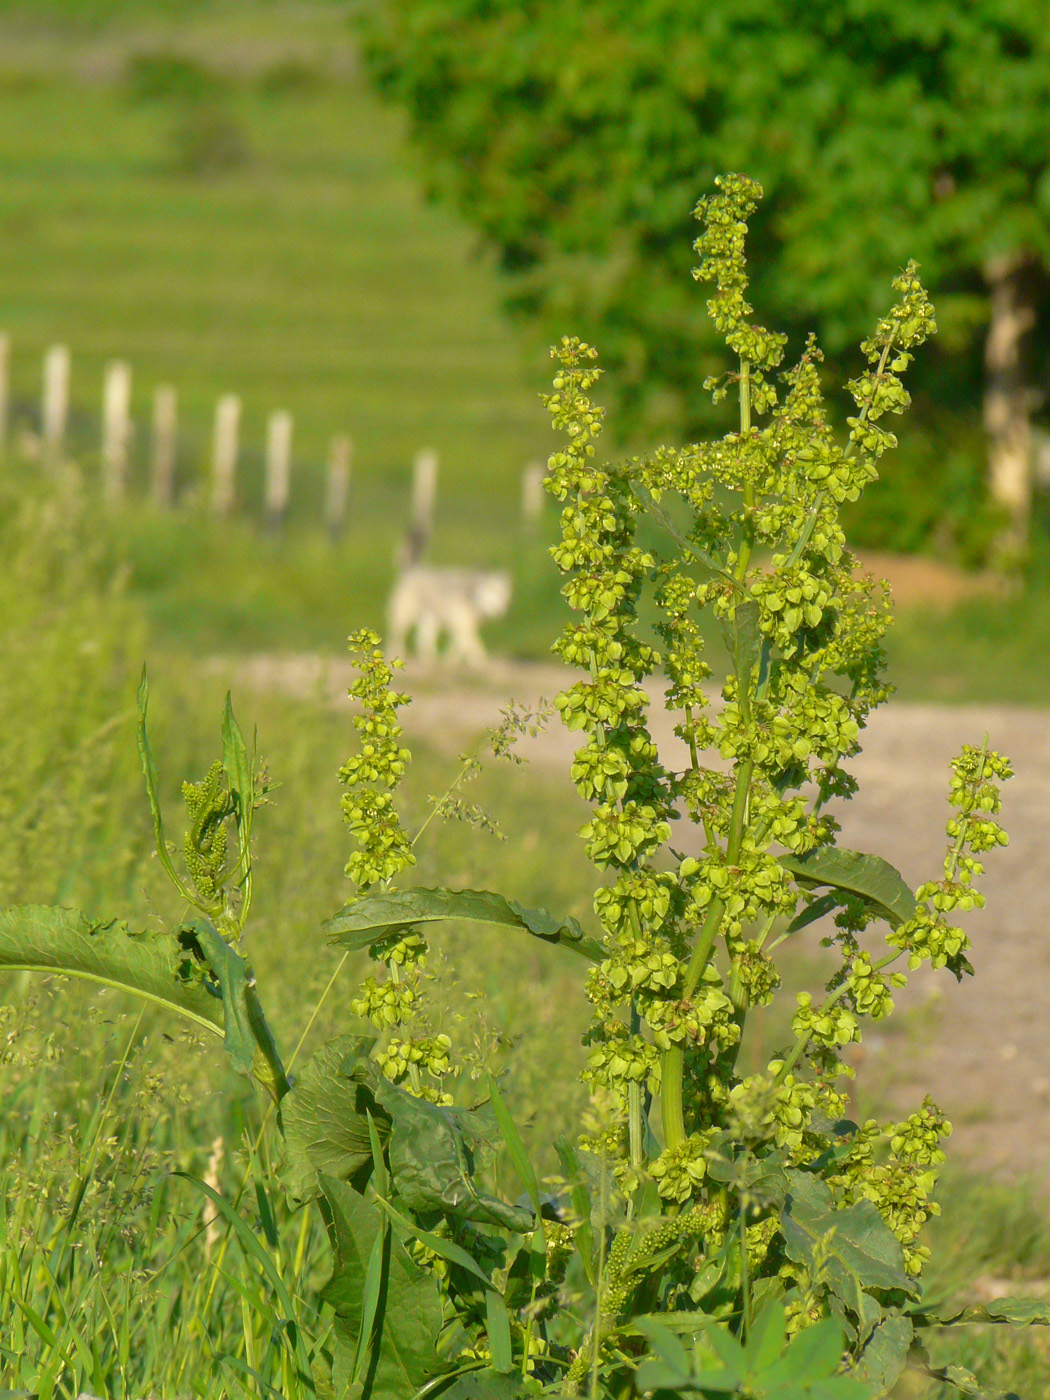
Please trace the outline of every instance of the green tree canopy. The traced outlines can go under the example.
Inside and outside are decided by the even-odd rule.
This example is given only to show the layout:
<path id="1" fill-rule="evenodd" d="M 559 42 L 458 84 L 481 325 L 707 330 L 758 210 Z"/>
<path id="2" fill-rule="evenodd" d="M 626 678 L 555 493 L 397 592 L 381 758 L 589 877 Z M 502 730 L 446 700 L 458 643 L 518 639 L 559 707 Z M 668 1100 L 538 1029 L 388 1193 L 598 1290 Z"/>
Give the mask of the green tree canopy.
<path id="1" fill-rule="evenodd" d="M 620 413 L 631 426 L 689 435 L 704 415 L 697 379 L 720 369 L 695 292 L 690 295 L 692 208 L 719 169 L 741 169 L 761 181 L 767 196 L 754 226 L 757 306 L 800 332 L 815 328 L 832 357 L 859 339 L 883 299 L 888 278 L 914 256 L 939 308 L 940 351 L 923 383 L 954 410 L 969 406 L 972 432 L 982 391 L 1003 395 L 999 439 L 1027 428 L 1032 386 L 1046 371 L 1022 355 L 1024 336 L 1046 309 L 1050 249 L 1050 6 L 1043 0 L 928 0 L 747 0 L 684 7 L 676 0 L 365 0 L 361 23 L 367 64 L 383 91 L 406 106 L 432 192 L 450 197 L 490 244 L 509 278 L 508 303 L 531 318 L 546 338 L 579 332 L 600 345 Z M 990 421 L 994 495 L 995 470 L 996 430 Z M 982 344 L 995 382 L 985 379 Z"/>

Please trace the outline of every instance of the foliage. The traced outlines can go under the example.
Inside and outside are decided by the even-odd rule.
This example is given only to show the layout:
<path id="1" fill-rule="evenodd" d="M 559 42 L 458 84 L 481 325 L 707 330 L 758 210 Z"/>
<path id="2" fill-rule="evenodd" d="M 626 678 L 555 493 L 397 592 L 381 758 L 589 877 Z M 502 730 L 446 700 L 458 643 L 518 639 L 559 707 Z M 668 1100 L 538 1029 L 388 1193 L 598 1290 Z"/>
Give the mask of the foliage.
<path id="1" fill-rule="evenodd" d="M 224 76 L 184 54 L 175 51 L 153 50 L 132 54 L 125 66 L 124 79 L 129 99 L 134 103 L 173 100 L 192 101 L 213 100 L 223 93 L 229 82 Z"/>
<path id="2" fill-rule="evenodd" d="M 949 918 L 980 903 L 981 856 L 1007 840 L 996 820 L 1007 760 L 969 745 L 953 762 L 944 871 L 912 893 L 884 860 L 838 847 L 827 803 L 856 789 L 847 768 L 868 715 L 889 693 L 881 672 L 886 603 L 854 577 L 838 518 L 841 502 L 858 497 L 893 438 L 881 420 L 909 403 L 899 376 L 933 326 L 932 308 L 911 265 L 893 283 L 899 299 L 862 347 L 870 367 L 849 385 L 857 407 L 844 448 L 827 427 L 811 341 L 797 366 L 778 374 L 785 338 L 750 323 L 743 241 L 760 189 L 735 175 L 700 204 L 699 274 L 716 285 L 708 307 L 739 368 L 709 387 L 739 396 L 740 429 L 721 440 L 606 466 L 596 460 L 595 352 L 575 339 L 562 342 L 549 408 L 568 445 L 550 459 L 549 489 L 564 505 L 555 557 L 575 620 L 556 643 L 563 660 L 584 673 L 557 698 L 564 723 L 584 736 L 571 775 L 592 812 L 580 835 L 601 879 L 593 898 L 599 932 L 486 892 L 391 887 L 417 860 L 396 800 L 409 760 L 397 714 L 405 702 L 374 633 L 354 635 L 357 749 L 341 770 L 344 818 L 357 843 L 345 868 L 358 892 L 328 926 L 337 945 L 368 948 L 376 967 L 351 1005 L 376 1031 L 327 1043 L 293 1081 L 281 1059 L 240 941 L 250 909 L 251 820 L 268 786 L 226 703 L 222 758 L 183 792 L 189 819 L 181 874 L 166 841 L 140 688 L 140 745 L 160 860 L 197 917 L 151 942 L 117 924 L 101 930 L 25 907 L 6 913 L 0 962 L 94 973 L 109 947 L 108 976 L 133 990 L 152 991 L 164 948 L 180 994 L 221 1002 L 223 1043 L 236 1070 L 256 1076 L 280 1108 L 286 1186 L 294 1201 L 317 1201 L 331 1243 L 330 1346 L 312 1345 L 278 1271 L 256 1240 L 285 1322 L 274 1344 L 307 1388 L 377 1400 L 432 1396 L 503 1400 L 530 1395 L 624 1397 L 641 1392 L 841 1400 L 884 1394 L 943 1322 L 1050 1323 L 1046 1304 L 1017 1298 L 940 1317 L 922 1299 L 923 1238 L 947 1124 L 930 1101 L 896 1124 L 847 1120 L 842 1050 L 893 1009 L 893 991 L 923 962 L 964 975 L 968 940 Z M 546 1193 L 495 1077 L 477 1103 L 427 1005 L 430 927 L 456 915 L 563 945 L 592 964 L 583 986 L 592 1011 L 583 1076 L 592 1098 L 580 1135 L 556 1143 L 562 1176 Z M 758 1075 L 738 1075 L 736 1057 L 748 1015 L 777 997 L 776 948 L 825 915 L 839 964 L 821 995 L 799 994 L 788 1041 Z M 667 768 L 649 738 L 645 680 L 660 664 L 691 760 L 683 772 Z M 703 608 L 723 624 L 730 666 L 714 705 L 696 615 Z M 485 1158 L 501 1142 L 525 1191 L 513 1202 L 485 1172 Z M 659 651 L 641 633 L 636 606 L 648 583 L 659 601 Z M 932 1373 L 971 1395 L 980 1391 L 967 1370 L 952 1363 Z M 205 1193 L 250 1247 L 251 1231 L 211 1186 Z M 636 542 L 642 518 L 667 530 L 658 552 Z M 671 824 L 688 817 L 694 854 L 672 843 Z M 683 529 L 664 507 L 673 497 L 689 517 Z"/>
<path id="3" fill-rule="evenodd" d="M 129 653 L 140 653 L 145 635 L 140 614 L 127 595 L 126 577 L 93 527 L 89 503 L 75 471 L 47 484 L 5 462 L 0 489 L 0 654 L 3 658 L 0 691 L 0 819 L 5 835 L 0 854 L 0 901 L 91 899 L 100 871 L 101 846 L 122 832 L 117 861 L 133 864 L 135 853 L 126 826 L 137 807 L 127 741 L 134 715 L 127 681 Z M 42 697 L 46 697 L 47 724 L 40 723 Z"/>
<path id="4" fill-rule="evenodd" d="M 602 345 L 620 428 L 642 427 L 685 437 L 708 422 L 691 389 L 694 367 L 719 355 L 686 296 L 684 251 L 691 192 L 724 167 L 752 170 L 769 194 L 756 228 L 762 254 L 757 273 L 760 298 L 797 335 L 814 326 L 837 368 L 878 307 L 883 269 L 920 261 L 941 309 L 944 351 L 918 379 L 924 395 L 967 425 L 951 449 L 966 456 L 969 495 L 980 478 L 981 451 L 971 451 L 982 372 L 978 337 L 988 317 L 984 268 L 995 255 L 1032 259 L 1045 317 L 1050 263 L 1050 174 L 1040 125 L 1050 96 L 1047 30 L 1041 12 L 1020 0 L 985 0 L 966 6 L 935 0 L 916 10 L 892 0 L 688 7 L 666 0 L 515 4 L 512 0 L 373 0 L 361 8 L 365 58 L 380 89 L 407 109 L 426 179 L 477 227 L 509 276 L 507 303 L 536 321 L 548 339 L 572 327 Z M 910 512 L 908 490 L 925 475 L 908 451 L 890 472 L 906 473 L 892 499 L 912 532 L 923 527 L 923 512 Z M 965 552 L 970 522 L 938 520 L 937 545 L 951 523 Z M 933 414 L 940 446 L 956 426 Z M 1028 383 L 1044 382 L 1034 365 Z"/>

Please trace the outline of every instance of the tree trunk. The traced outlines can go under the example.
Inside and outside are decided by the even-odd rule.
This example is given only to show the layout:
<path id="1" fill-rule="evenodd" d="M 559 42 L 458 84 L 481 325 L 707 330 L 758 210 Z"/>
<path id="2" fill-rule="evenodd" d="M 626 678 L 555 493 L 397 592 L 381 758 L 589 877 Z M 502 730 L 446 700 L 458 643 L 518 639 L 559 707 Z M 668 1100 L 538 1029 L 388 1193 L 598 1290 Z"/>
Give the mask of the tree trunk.
<path id="1" fill-rule="evenodd" d="M 1000 560 L 1006 564 L 1024 552 L 1028 539 L 1032 491 L 1032 435 L 1029 414 L 1029 391 L 1024 379 L 1022 341 L 1036 320 L 1025 262 L 1017 257 L 992 258 L 983 271 L 990 292 L 991 316 L 985 347 L 986 382 L 984 401 L 984 423 L 988 436 L 990 497 L 1005 513 L 1008 520 L 997 543 Z"/>

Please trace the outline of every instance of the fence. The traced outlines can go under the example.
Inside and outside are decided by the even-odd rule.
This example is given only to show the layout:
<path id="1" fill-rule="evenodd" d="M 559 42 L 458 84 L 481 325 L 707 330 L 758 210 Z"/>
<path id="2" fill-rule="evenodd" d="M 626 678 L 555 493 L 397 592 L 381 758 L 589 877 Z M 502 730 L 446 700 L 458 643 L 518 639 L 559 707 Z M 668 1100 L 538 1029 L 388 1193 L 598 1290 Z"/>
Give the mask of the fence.
<path id="1" fill-rule="evenodd" d="M 127 498 L 133 437 L 131 365 L 121 359 L 105 366 L 98 433 L 101 495 L 108 505 L 117 506 Z M 23 427 L 20 449 L 49 463 L 59 460 L 66 454 L 70 427 L 71 354 L 67 345 L 55 345 L 44 354 L 38 435 Z M 148 500 L 159 510 L 175 508 L 179 431 L 177 389 L 163 383 L 153 389 L 148 461 Z M 241 399 L 229 392 L 217 399 L 211 435 L 209 507 L 220 517 L 236 509 L 238 470 L 243 458 Z M 292 450 L 294 431 L 293 415 L 282 409 L 269 415 L 263 458 L 262 520 L 271 531 L 281 528 L 287 516 L 295 482 Z M 341 534 L 347 524 L 353 457 L 353 440 L 343 432 L 330 437 L 322 502 L 323 522 L 333 537 Z M 432 531 L 438 476 L 438 457 L 431 449 L 416 454 L 412 474 L 409 541 L 426 542 Z M 0 331 L 0 457 L 7 450 L 12 431 L 11 369 L 12 347 L 10 336 Z M 536 527 L 543 511 L 543 464 L 531 463 L 522 472 L 520 510 L 526 530 Z"/>

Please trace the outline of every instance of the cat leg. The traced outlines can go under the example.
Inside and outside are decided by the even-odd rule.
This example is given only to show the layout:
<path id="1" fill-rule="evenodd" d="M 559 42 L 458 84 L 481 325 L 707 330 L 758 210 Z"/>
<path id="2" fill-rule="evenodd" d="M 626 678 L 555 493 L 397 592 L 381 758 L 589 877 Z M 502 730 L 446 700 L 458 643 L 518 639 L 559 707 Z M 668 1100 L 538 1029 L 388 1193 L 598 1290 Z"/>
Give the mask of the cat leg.
<path id="1" fill-rule="evenodd" d="M 487 660 L 487 655 L 478 630 L 478 620 L 472 607 L 464 605 L 456 610 L 450 621 L 453 654 L 466 665 L 479 669 L 483 667 Z"/>
<path id="2" fill-rule="evenodd" d="M 405 658 L 407 654 L 407 640 L 411 619 L 407 614 L 403 597 L 396 589 L 388 604 L 387 625 L 387 643 L 386 650 L 389 657 Z"/>
<path id="3" fill-rule="evenodd" d="M 417 623 L 417 652 L 421 661 L 428 665 L 435 663 L 438 655 L 439 621 L 433 612 L 425 611 L 420 614 Z"/>

